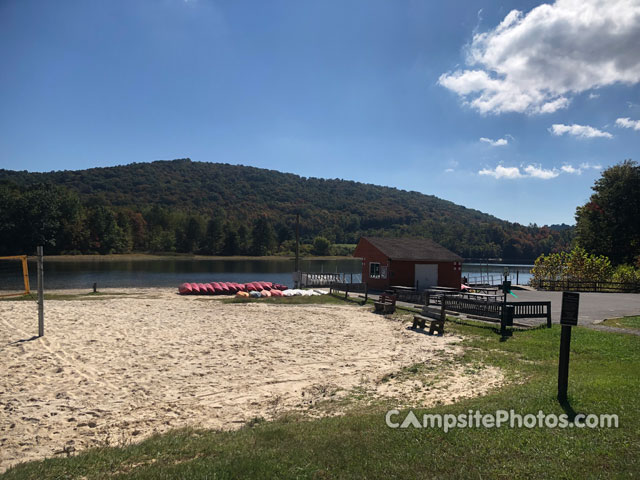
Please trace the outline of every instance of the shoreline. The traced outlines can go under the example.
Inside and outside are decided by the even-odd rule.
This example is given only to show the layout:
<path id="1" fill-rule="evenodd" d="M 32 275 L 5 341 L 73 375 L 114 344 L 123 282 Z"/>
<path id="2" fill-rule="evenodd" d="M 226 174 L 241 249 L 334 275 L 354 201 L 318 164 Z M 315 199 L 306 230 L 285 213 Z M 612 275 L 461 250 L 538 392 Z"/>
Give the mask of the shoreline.
<path id="1" fill-rule="evenodd" d="M 192 254 L 161 254 L 139 253 L 131 253 L 127 254 L 109 254 L 103 255 L 99 254 L 63 255 L 44 255 L 45 261 L 52 262 L 93 261 L 99 262 L 124 261 L 150 261 L 173 260 L 195 260 L 218 261 L 295 261 L 295 256 L 278 256 L 274 255 L 266 256 L 215 256 Z M 357 257 L 345 256 L 301 256 L 300 260 L 324 261 L 337 260 L 357 260 Z M 28 261 L 34 261 L 38 258 L 34 255 L 28 255 Z"/>

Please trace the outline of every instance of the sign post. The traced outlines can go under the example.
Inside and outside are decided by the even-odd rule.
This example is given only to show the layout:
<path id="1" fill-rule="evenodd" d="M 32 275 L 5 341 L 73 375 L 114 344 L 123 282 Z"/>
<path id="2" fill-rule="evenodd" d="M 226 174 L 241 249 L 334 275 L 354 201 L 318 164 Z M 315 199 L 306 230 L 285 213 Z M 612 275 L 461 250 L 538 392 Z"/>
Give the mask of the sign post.
<path id="1" fill-rule="evenodd" d="M 511 281 L 507 280 L 509 275 L 509 270 L 506 266 L 503 273 L 504 279 L 502 284 L 503 296 L 503 302 L 501 314 L 501 328 L 500 333 L 503 338 L 509 336 L 511 336 L 511 332 L 507 330 L 506 326 L 513 326 L 513 318 L 514 306 L 507 306 L 507 294 L 511 294 Z"/>
<path id="2" fill-rule="evenodd" d="M 571 292 L 563 292 L 561 316 L 561 335 L 558 380 L 558 393 L 557 397 L 559 402 L 563 403 L 567 401 L 569 366 L 571 331 L 572 326 L 577 326 L 579 305 L 579 294 Z"/>

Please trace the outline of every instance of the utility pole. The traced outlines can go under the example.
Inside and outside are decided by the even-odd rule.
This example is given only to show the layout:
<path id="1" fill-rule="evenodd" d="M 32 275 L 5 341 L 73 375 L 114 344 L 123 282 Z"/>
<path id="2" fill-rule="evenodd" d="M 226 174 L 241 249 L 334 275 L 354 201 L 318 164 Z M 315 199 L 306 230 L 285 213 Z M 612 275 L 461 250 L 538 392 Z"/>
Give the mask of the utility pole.
<path id="1" fill-rule="evenodd" d="M 296 215 L 296 238 L 295 259 L 296 284 L 295 287 L 299 289 L 300 279 L 299 252 L 299 241 L 300 243 L 299 234 L 299 218 L 300 216 L 298 212 Z"/>

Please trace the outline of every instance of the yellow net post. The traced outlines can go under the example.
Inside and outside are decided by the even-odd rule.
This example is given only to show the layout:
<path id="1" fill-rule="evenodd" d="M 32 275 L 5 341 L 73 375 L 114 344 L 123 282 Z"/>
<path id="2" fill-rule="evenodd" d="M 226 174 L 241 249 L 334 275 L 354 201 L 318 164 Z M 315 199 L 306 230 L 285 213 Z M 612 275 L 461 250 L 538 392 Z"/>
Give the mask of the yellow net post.
<path id="1" fill-rule="evenodd" d="M 23 273 L 25 290 L 25 294 L 29 294 L 30 292 L 29 275 L 28 271 L 27 256 L 22 254 L 21 259 Z"/>
<path id="2" fill-rule="evenodd" d="M 4 256 L 0 257 L 0 260 L 20 260 L 21 262 L 23 276 L 24 290 L 23 292 L 17 293 L 0 294 L 0 297 L 13 296 L 17 296 L 31 293 L 30 292 L 29 277 L 28 270 L 27 255 L 16 255 L 14 256 Z"/>

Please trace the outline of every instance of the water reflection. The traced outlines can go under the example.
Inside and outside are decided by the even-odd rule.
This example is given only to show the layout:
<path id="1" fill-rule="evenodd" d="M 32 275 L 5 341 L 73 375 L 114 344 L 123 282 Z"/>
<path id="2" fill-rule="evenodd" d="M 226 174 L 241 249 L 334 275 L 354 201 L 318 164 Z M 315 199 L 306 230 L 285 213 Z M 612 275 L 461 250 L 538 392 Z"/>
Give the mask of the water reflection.
<path id="1" fill-rule="evenodd" d="M 215 281 L 226 281 L 242 283 L 260 280 L 293 286 L 292 274 L 294 267 L 294 259 L 271 259 L 267 260 L 249 259 L 238 260 L 173 258 L 129 260 L 116 260 L 97 257 L 92 259 L 57 261 L 53 259 L 45 260 L 45 285 L 47 289 L 78 288 L 91 288 L 94 282 L 100 287 L 175 287 L 184 282 L 192 282 L 205 283 Z M 317 260 L 301 259 L 301 270 L 309 272 L 338 272 L 347 274 L 347 281 L 361 281 L 361 259 Z M 505 265 L 499 264 L 481 264 L 463 263 L 462 275 L 471 278 L 493 276 L 499 281 Z M 530 265 L 508 265 L 512 281 L 526 284 L 530 278 Z M 5 283 L 21 282 L 21 275 L 0 272 L 0 290 Z M 36 285 L 36 262 L 29 262 L 30 281 L 32 286 Z"/>

